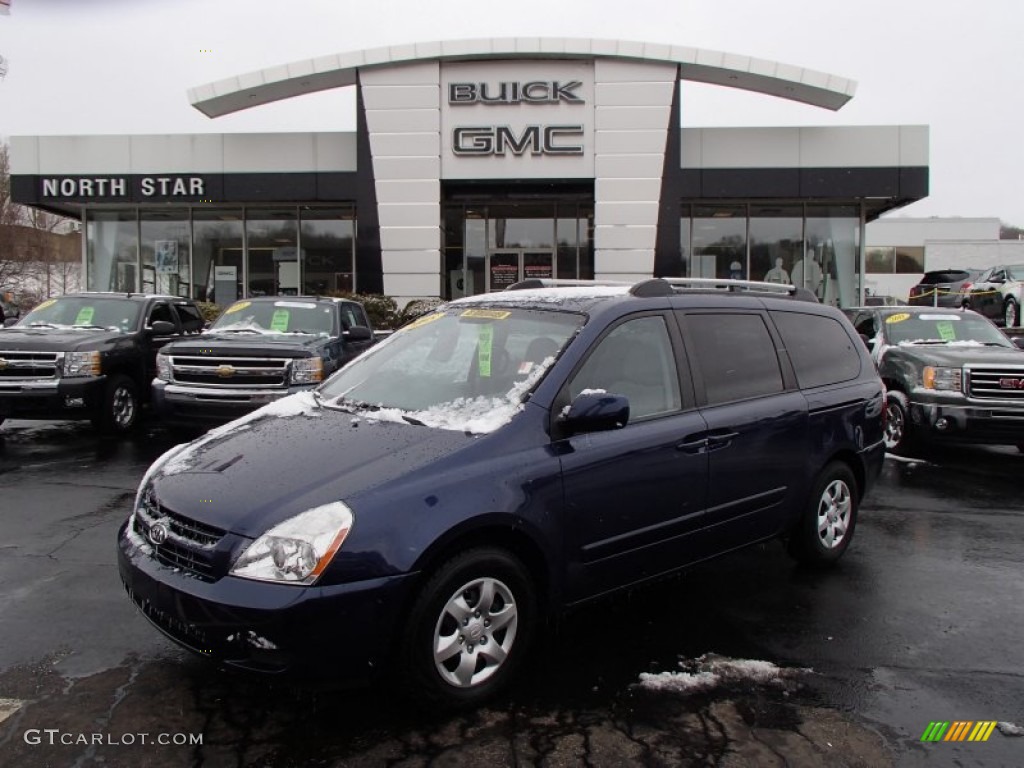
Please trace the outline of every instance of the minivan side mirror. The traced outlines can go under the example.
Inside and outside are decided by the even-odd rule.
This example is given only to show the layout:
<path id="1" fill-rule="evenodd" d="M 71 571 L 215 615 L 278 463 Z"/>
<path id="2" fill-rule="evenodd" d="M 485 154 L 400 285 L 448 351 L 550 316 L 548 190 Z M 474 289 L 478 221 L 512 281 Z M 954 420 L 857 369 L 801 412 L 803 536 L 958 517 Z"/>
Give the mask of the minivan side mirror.
<path id="1" fill-rule="evenodd" d="M 559 422 L 562 428 L 571 434 L 612 430 L 622 428 L 628 423 L 630 410 L 629 402 L 626 396 L 596 392 L 583 392 L 573 400 L 565 414 L 561 417 Z"/>
<path id="2" fill-rule="evenodd" d="M 347 341 L 354 342 L 371 340 L 373 337 L 373 333 L 368 327 L 356 325 L 343 332 L 343 338 Z"/>

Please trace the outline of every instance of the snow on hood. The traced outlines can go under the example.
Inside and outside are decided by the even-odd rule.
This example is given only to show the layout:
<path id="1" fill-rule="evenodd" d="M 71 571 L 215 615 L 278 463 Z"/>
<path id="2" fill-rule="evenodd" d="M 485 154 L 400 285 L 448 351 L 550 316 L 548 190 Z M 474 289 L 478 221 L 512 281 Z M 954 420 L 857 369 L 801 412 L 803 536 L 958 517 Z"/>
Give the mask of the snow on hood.
<path id="1" fill-rule="evenodd" d="M 684 671 L 680 672 L 640 673 L 639 685 L 645 689 L 687 694 L 705 692 L 724 685 L 748 682 L 763 685 L 786 685 L 789 680 L 814 671 L 806 668 L 781 668 L 769 661 L 734 659 L 713 654 L 704 654 L 696 659 L 679 661 L 679 665 Z"/>
<path id="2" fill-rule="evenodd" d="M 627 295 L 631 284 L 619 285 L 572 286 L 495 292 L 464 297 L 450 302 L 448 306 L 473 305 L 484 303 L 491 303 L 504 305 L 545 303 L 558 304 L 567 302 Z"/>
<path id="3" fill-rule="evenodd" d="M 315 335 L 326 336 L 330 334 L 325 331 L 278 331 L 265 328 L 258 324 L 251 321 L 239 321 L 231 324 L 205 329 L 201 334 L 208 335 L 215 335 L 219 333 L 237 331 L 258 333 L 262 335 L 275 336 L 300 335 Z"/>
<path id="4" fill-rule="evenodd" d="M 140 485 L 140 493 L 156 471 L 166 474 L 174 474 L 188 469 L 194 459 L 197 449 L 209 443 L 240 431 L 250 429 L 250 422 L 265 418 L 304 416 L 309 417 L 318 417 L 320 408 L 313 391 L 309 390 L 290 395 L 270 403 L 235 420 L 211 430 L 193 442 L 176 446 L 162 456 L 152 465 Z"/>
<path id="5" fill-rule="evenodd" d="M 898 342 L 898 346 L 911 346 L 921 344 L 935 344 L 939 341 L 946 346 L 955 347 L 982 347 L 987 345 L 982 342 L 971 340 L 944 341 L 940 339 L 923 339 L 907 340 Z"/>

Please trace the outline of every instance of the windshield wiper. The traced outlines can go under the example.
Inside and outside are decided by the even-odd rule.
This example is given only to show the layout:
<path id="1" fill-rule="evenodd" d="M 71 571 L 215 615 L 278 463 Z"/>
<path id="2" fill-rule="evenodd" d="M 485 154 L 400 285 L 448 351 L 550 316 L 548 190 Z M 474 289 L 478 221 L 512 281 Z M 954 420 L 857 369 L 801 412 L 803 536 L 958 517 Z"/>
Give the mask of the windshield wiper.
<path id="1" fill-rule="evenodd" d="M 249 328 L 233 328 L 219 329 L 214 328 L 210 329 L 210 333 L 244 333 L 261 334 L 263 331 Z"/>
<path id="2" fill-rule="evenodd" d="M 356 410 L 377 411 L 381 410 L 382 405 L 357 400 L 341 395 L 330 400 L 327 404 L 337 406 L 355 413 Z"/>
<path id="3" fill-rule="evenodd" d="M 33 322 L 29 323 L 27 327 L 38 328 L 52 328 L 56 329 L 66 327 L 61 325 L 47 322 Z"/>
<path id="4" fill-rule="evenodd" d="M 426 424 L 422 421 L 406 414 L 402 414 L 402 418 L 408 423 L 412 425 L 419 426 L 426 426 Z"/>
<path id="5" fill-rule="evenodd" d="M 103 326 L 91 324 L 76 324 L 70 327 L 77 328 L 86 329 L 113 330 L 119 330 L 118 326 Z"/>

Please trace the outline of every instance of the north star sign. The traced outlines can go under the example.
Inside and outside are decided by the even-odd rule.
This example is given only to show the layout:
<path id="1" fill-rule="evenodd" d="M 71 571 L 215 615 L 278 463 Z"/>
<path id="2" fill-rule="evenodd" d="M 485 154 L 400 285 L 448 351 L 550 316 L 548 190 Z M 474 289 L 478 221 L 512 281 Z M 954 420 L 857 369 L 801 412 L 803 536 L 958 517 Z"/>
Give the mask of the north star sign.
<path id="1" fill-rule="evenodd" d="M 129 178 L 116 176 L 114 177 L 50 177 L 41 179 L 42 198 L 97 198 L 124 197 L 128 195 Z M 145 176 L 132 179 L 139 197 L 202 197 L 205 193 L 204 178 L 192 176 Z"/>
<path id="2" fill-rule="evenodd" d="M 584 153 L 583 145 L 571 141 L 571 137 L 583 137 L 585 127 L 578 125 L 527 125 L 520 132 L 508 126 L 465 126 L 453 128 L 452 137 L 452 152 L 460 156 L 503 156 L 510 153 L 517 156 L 528 153 L 534 155 L 580 155 Z M 585 100 L 573 92 L 583 84 L 578 79 L 565 82 L 540 80 L 526 82 L 506 81 L 495 83 L 458 82 L 448 84 L 449 105 L 462 106 L 476 104 L 493 105 L 519 105 L 585 104 Z"/>

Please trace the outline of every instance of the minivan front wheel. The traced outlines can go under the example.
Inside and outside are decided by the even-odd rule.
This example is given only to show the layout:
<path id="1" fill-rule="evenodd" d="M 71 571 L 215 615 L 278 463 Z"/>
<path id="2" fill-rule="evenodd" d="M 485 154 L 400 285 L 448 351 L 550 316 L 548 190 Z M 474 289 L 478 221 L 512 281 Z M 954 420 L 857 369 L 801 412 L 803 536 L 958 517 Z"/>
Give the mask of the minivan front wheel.
<path id="1" fill-rule="evenodd" d="M 804 515 L 792 532 L 789 541 L 789 551 L 801 563 L 814 566 L 826 566 L 838 561 L 849 545 L 856 525 L 858 504 L 856 481 L 850 468 L 842 462 L 834 462 L 825 468 L 816 480 Z"/>
<path id="2" fill-rule="evenodd" d="M 428 580 L 417 597 L 410 616 L 403 654 L 404 674 L 421 703 L 456 708 L 479 705 L 505 686 L 525 656 L 533 634 L 538 614 L 535 590 L 529 574 L 521 562 L 508 551 L 478 547 L 446 561 Z"/>

